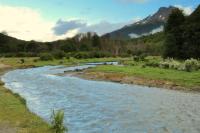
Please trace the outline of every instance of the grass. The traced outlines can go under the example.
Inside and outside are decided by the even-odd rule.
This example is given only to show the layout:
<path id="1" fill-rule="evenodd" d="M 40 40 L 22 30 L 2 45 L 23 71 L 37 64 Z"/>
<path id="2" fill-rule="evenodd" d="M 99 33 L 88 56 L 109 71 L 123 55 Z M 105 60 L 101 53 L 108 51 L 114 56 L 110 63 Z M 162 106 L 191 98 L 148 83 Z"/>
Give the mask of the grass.
<path id="1" fill-rule="evenodd" d="M 19 95 L 15 94 L 13 94 L 2 86 L 1 84 L 0 87 L 0 125 L 5 125 L 5 123 L 7 127 L 14 129 L 18 132 L 16 133 L 52 133 L 48 124 L 40 118 L 34 114 L 30 112 L 29 111 L 26 107 L 25 101 L 24 99 L 19 97 Z"/>
<path id="2" fill-rule="evenodd" d="M 53 133 L 50 129 L 50 125 L 48 124 L 42 119 L 36 115 L 32 113 L 27 109 L 26 105 L 26 101 L 17 94 L 12 93 L 12 92 L 2 86 L 4 86 L 4 84 L 1 80 L 0 82 L 0 132 L 7 132 L 26 133 Z M 9 70 L 7 69 L 9 68 L 0 68 L 0 75 L 4 73 Z M 12 66 L 8 69 L 13 69 L 12 67 L 14 67 L 18 66 L 17 65 L 13 63 L 13 66 Z M 11 58 L 13 59 L 9 60 L 6 60 L 7 62 L 11 62 L 16 59 Z"/>
<path id="3" fill-rule="evenodd" d="M 131 76 L 136 76 L 145 78 L 149 79 L 158 80 L 164 80 L 171 81 L 177 84 L 178 85 L 189 88 L 194 87 L 200 87 L 200 71 L 192 72 L 179 71 L 177 70 L 167 69 L 148 67 L 144 68 L 140 66 L 122 66 L 124 67 L 118 66 L 112 66 L 109 65 L 105 66 L 99 66 L 95 68 L 90 69 L 90 71 L 94 71 L 112 73 L 119 73 Z"/>
<path id="4" fill-rule="evenodd" d="M 24 66 L 34 66 L 38 67 L 38 66 L 55 65 L 75 65 L 83 63 L 92 62 L 102 62 L 115 61 L 128 60 L 128 58 L 100 58 L 84 59 L 77 59 L 73 58 L 67 59 L 54 60 L 50 61 L 42 61 L 38 59 L 40 58 L 34 57 L 27 57 L 23 58 L 0 58 L 0 63 L 12 66 L 12 67 L 16 67 L 16 68 Z M 19 61 L 22 59 L 26 60 L 25 61 L 23 64 Z"/>

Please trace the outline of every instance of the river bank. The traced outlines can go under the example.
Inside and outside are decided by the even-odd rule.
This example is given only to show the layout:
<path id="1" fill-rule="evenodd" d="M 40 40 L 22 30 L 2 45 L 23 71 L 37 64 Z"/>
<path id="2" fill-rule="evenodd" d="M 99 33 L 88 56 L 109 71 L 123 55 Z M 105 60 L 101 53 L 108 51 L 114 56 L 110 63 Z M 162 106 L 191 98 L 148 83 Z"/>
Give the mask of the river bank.
<path id="1" fill-rule="evenodd" d="M 141 75 L 140 71 L 144 71 L 146 70 L 143 68 L 129 67 L 130 68 L 126 69 L 126 67 L 112 66 L 106 65 L 108 66 L 101 66 L 94 68 L 88 69 L 81 72 L 75 72 L 65 73 L 67 74 L 71 74 L 71 75 L 90 80 L 98 80 L 115 82 L 125 84 L 141 85 L 150 87 L 154 87 L 183 91 L 188 91 L 199 92 L 200 90 L 200 84 L 198 80 L 198 76 L 200 79 L 199 73 L 195 74 L 191 73 L 166 70 L 159 69 L 161 70 L 157 71 L 154 71 L 156 70 L 150 71 L 148 70 L 146 74 L 145 72 Z M 117 67 L 120 70 L 115 71 Z M 166 77 L 166 74 L 170 76 Z M 182 81 L 180 83 L 180 80 L 184 80 Z M 126 71 L 128 72 L 124 71 L 124 70 L 128 70 Z M 139 70 L 137 69 L 142 69 L 140 70 Z M 149 68 L 152 69 L 154 68 Z M 160 74 L 158 75 L 155 74 Z M 177 75 L 175 76 L 172 75 Z"/>
<path id="2" fill-rule="evenodd" d="M 4 84 L 1 80 L 0 83 L 0 132 L 3 133 L 52 133 L 50 130 L 50 126 L 42 119 L 33 113 L 28 110 L 25 100 L 22 98 L 17 94 L 15 94 L 9 90 L 4 87 Z M 0 77 L 7 72 L 15 69 L 15 68 L 9 65 L 0 64 Z"/>

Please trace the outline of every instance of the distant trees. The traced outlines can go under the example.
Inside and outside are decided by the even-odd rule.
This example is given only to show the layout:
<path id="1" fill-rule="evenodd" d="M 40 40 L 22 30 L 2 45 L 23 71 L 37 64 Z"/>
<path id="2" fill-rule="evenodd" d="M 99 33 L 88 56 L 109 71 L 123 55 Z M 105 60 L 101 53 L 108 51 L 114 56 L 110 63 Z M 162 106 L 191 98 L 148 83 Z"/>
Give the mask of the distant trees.
<path id="1" fill-rule="evenodd" d="M 163 52 L 164 57 L 172 57 L 180 59 L 195 58 L 200 58 L 200 6 L 195 10 L 196 11 L 189 16 L 187 17 L 186 18 L 180 9 L 175 9 L 169 17 L 168 21 L 165 27 L 165 33 L 166 37 L 165 46 L 164 54 Z"/>

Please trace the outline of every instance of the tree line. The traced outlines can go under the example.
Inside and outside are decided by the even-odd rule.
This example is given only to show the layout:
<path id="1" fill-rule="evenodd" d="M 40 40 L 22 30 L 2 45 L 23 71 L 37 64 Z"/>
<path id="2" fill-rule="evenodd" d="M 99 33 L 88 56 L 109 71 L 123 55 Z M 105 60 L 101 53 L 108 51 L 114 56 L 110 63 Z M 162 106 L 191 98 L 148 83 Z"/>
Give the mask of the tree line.
<path id="1" fill-rule="evenodd" d="M 123 57 L 135 55 L 140 55 L 145 53 L 151 55 L 160 55 L 161 53 L 161 48 L 163 41 L 163 33 L 158 33 L 154 35 L 151 35 L 135 39 L 125 40 L 114 40 L 107 36 L 101 37 L 100 38 L 97 34 L 88 32 L 88 33 L 83 34 L 79 34 L 72 38 L 67 38 L 67 39 L 50 42 L 25 41 L 16 39 L 3 34 L 0 34 L 0 55 L 8 57 L 12 56 L 16 57 L 29 56 L 38 56 L 42 53 L 60 54 L 61 55 L 65 54 L 68 56 L 74 56 L 78 58 L 106 57 L 115 56 L 123 56 Z"/>

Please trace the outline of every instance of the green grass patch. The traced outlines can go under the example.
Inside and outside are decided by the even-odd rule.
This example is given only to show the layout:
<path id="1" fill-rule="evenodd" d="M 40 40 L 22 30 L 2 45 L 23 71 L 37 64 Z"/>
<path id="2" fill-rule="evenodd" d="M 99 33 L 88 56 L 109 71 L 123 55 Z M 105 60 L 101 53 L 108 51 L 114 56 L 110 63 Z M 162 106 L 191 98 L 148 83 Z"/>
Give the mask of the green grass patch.
<path id="1" fill-rule="evenodd" d="M 181 71 L 170 69 L 155 68 L 151 67 L 146 67 L 144 68 L 140 66 L 114 66 L 108 65 L 106 66 L 99 66 L 95 68 L 89 69 L 92 71 L 96 71 L 114 73 L 120 73 L 125 74 L 131 76 L 137 76 L 146 78 L 150 79 L 159 80 L 164 80 L 171 81 L 175 83 L 184 87 L 200 87 L 200 71 L 190 72 Z"/>
<path id="2" fill-rule="evenodd" d="M 12 67 L 16 67 L 17 68 L 23 66 L 34 66 L 38 67 L 39 66 L 56 65 L 78 65 L 83 63 L 94 62 L 102 62 L 117 61 L 128 60 L 131 58 L 119 58 L 121 57 L 115 58 L 99 58 L 83 59 L 78 59 L 74 58 L 66 59 L 68 58 L 60 59 L 55 59 L 47 61 L 42 61 L 38 59 L 40 58 L 36 57 L 24 57 L 26 58 L 0 58 L 0 63 L 12 66 Z M 24 61 L 22 64 L 21 60 L 23 59 Z"/>
<path id="3" fill-rule="evenodd" d="M 25 100 L 18 95 L 17 94 L 13 94 L 2 86 L 0 86 L 0 125 L 6 123 L 9 127 L 14 128 L 16 128 L 17 132 L 22 133 L 52 133 L 50 130 L 50 126 L 43 120 L 34 114 L 30 112 L 29 111 L 26 107 L 25 104 L 26 103 Z"/>

